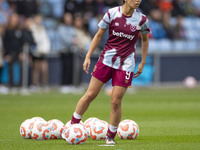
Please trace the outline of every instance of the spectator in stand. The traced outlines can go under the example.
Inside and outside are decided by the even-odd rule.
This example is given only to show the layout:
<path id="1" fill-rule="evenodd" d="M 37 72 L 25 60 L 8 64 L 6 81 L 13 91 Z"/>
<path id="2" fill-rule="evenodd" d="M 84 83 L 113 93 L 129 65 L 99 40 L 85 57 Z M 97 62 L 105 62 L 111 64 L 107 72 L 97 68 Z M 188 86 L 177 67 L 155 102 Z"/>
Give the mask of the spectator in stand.
<path id="1" fill-rule="evenodd" d="M 50 42 L 45 29 L 42 24 L 43 19 L 41 15 L 39 14 L 37 15 L 35 15 L 33 19 L 33 23 L 30 27 L 31 30 L 33 35 L 34 40 L 36 44 L 35 50 L 33 52 L 32 50 L 33 66 L 33 71 L 32 78 L 33 90 L 37 89 L 37 87 L 39 86 L 40 72 L 41 74 L 41 86 L 45 88 L 43 89 L 46 90 L 47 89 L 48 81 L 48 66 L 47 55 L 49 54 L 50 50 Z"/>
<path id="2" fill-rule="evenodd" d="M 41 0 L 39 2 L 39 12 L 44 15 L 50 17 L 52 17 L 58 19 L 62 18 L 64 11 L 63 7 L 66 1 L 67 0 L 45 0 L 41 1 Z"/>
<path id="3" fill-rule="evenodd" d="M 166 12 L 167 11 L 168 12 L 172 10 L 173 8 L 172 0 L 160 0 L 158 3 L 158 5 L 162 12 Z"/>
<path id="4" fill-rule="evenodd" d="M 197 12 L 197 16 L 200 17 L 200 1 L 198 0 L 193 0 L 192 4 L 193 2 L 193 6 L 195 6 Z"/>
<path id="5" fill-rule="evenodd" d="M 141 8 L 143 13 L 149 15 L 151 10 L 157 8 L 158 8 L 158 2 L 157 1 L 159 0 L 144 0 L 146 1 L 142 1 L 140 7 Z"/>
<path id="6" fill-rule="evenodd" d="M 185 39 L 185 30 L 183 26 L 183 16 L 180 15 L 176 17 L 176 25 L 175 25 L 173 30 L 174 32 L 174 38 L 177 40 Z"/>
<path id="7" fill-rule="evenodd" d="M 174 16 L 183 15 L 181 16 L 186 16 L 185 9 L 185 0 L 173 0 L 172 4 L 173 2 L 173 6 L 172 15 Z"/>
<path id="8" fill-rule="evenodd" d="M 105 9 L 106 5 L 105 6 L 104 0 L 96 0 L 97 12 L 97 14 L 104 14 L 105 13 Z"/>
<path id="9" fill-rule="evenodd" d="M 39 4 L 38 8 L 39 12 L 39 14 L 40 14 L 44 17 L 52 17 L 53 15 L 53 8 L 51 4 L 46 0 L 44 1 L 40 1 Z"/>
<path id="10" fill-rule="evenodd" d="M 109 8 L 116 7 L 118 4 L 119 3 L 115 0 L 111 0 L 107 1 L 108 0 L 104 1 L 106 6 Z"/>
<path id="11" fill-rule="evenodd" d="M 28 55 L 29 59 L 28 66 L 28 85 L 32 84 L 31 83 L 30 81 L 31 81 L 30 79 L 31 75 L 30 71 L 29 67 L 30 68 L 29 66 L 32 64 L 31 51 L 34 51 L 36 46 L 35 39 L 34 41 L 33 35 L 30 28 L 33 23 L 32 19 L 31 18 L 27 18 L 24 20 L 22 34 L 22 39 L 23 45 L 26 44 L 27 44 L 27 45 L 29 49 Z"/>
<path id="12" fill-rule="evenodd" d="M 17 7 L 17 11 L 19 15 L 21 15 L 27 18 L 28 17 L 30 17 L 38 13 L 38 4 L 39 4 L 38 0 L 25 0 L 23 1 L 15 1 Z"/>
<path id="13" fill-rule="evenodd" d="M 11 15 L 13 11 L 12 10 L 10 7 L 9 3 L 5 0 L 0 0 L 0 23 L 4 25 L 7 24 L 7 23 L 10 13 Z"/>
<path id="14" fill-rule="evenodd" d="M 23 34 L 22 38 L 23 36 L 22 41 L 23 39 L 23 44 L 26 43 L 28 44 L 30 48 L 29 51 L 31 52 L 32 50 L 33 52 L 36 46 L 36 45 L 31 29 L 31 25 L 33 25 L 33 20 L 30 18 L 26 18 L 24 21 L 24 27 L 22 31 L 22 36 Z"/>
<path id="15" fill-rule="evenodd" d="M 95 35 L 98 30 L 98 24 L 101 20 L 103 18 L 103 14 L 98 14 L 97 17 L 92 17 L 94 18 L 90 19 L 89 24 L 89 31 L 92 37 Z M 102 40 L 101 40 L 99 45 L 98 47 L 100 51 L 103 49 L 108 39 L 109 35 L 109 34 L 108 30 L 107 30 L 102 38 Z"/>
<path id="16" fill-rule="evenodd" d="M 172 27 L 170 20 L 171 22 L 171 12 L 170 11 L 166 11 L 164 12 L 163 13 L 162 22 L 163 26 L 166 31 L 166 34 L 167 38 L 171 39 L 171 41 L 174 37 L 173 38 L 174 33 L 173 35 L 174 30 L 173 32 L 173 25 Z"/>
<path id="17" fill-rule="evenodd" d="M 118 1 L 118 0 L 117 1 L 118 5 L 121 6 L 119 5 L 123 5 L 123 1 L 121 0 Z"/>
<path id="18" fill-rule="evenodd" d="M 59 25 L 58 29 L 58 33 L 60 38 L 61 46 L 61 53 L 62 71 L 62 84 L 63 86 L 67 86 L 72 85 L 73 81 L 73 53 L 71 48 L 75 43 L 76 45 L 76 33 L 75 29 L 73 25 L 73 18 L 72 14 L 68 12 L 69 13 L 65 13 L 65 14 L 63 17 L 63 23 Z"/>
<path id="19" fill-rule="evenodd" d="M 85 0 L 83 4 L 83 9 L 84 13 L 89 14 L 92 16 L 95 15 L 97 15 L 97 10 L 98 12 L 97 8 L 96 3 L 94 0 Z"/>
<path id="20" fill-rule="evenodd" d="M 83 16 L 83 21 L 84 25 L 88 30 L 89 24 L 89 22 L 92 17 L 97 15 L 99 9 L 97 8 L 101 6 L 97 6 L 97 5 L 96 1 L 92 0 L 85 0 L 83 4 L 83 13 L 84 11 Z"/>
<path id="21" fill-rule="evenodd" d="M 158 5 L 162 13 L 162 23 L 165 30 L 166 30 L 167 38 L 172 40 L 173 38 L 173 28 L 171 24 L 171 12 L 173 8 L 172 0 L 160 0 L 159 2 L 158 0 Z"/>
<path id="22" fill-rule="evenodd" d="M 79 15 L 80 16 L 76 16 L 74 21 L 74 25 L 76 34 L 76 38 L 77 42 L 76 42 L 78 47 L 80 51 L 84 52 L 88 50 L 92 39 L 91 38 L 89 34 L 85 28 L 84 29 L 83 21 L 82 17 Z"/>
<path id="23" fill-rule="evenodd" d="M 84 6 L 83 8 L 84 5 L 84 2 L 82 1 L 83 2 L 78 2 L 75 0 L 67 0 L 64 6 L 64 11 L 67 12 L 74 14 L 75 13 L 79 11 L 80 12 L 85 11 L 83 10 Z"/>
<path id="24" fill-rule="evenodd" d="M 152 9 L 150 12 L 151 20 L 150 18 L 150 23 L 149 23 L 152 33 L 152 37 L 156 39 L 158 39 L 167 38 L 167 34 L 165 29 L 162 23 L 162 14 L 159 8 L 154 8 L 156 9 Z"/>
<path id="25" fill-rule="evenodd" d="M 187 0 L 185 3 L 185 11 L 188 17 L 189 16 L 196 16 L 198 13 L 193 2 L 193 0 Z"/>
<path id="26" fill-rule="evenodd" d="M 16 62 L 20 62 L 19 64 L 20 72 L 22 71 L 22 63 L 21 63 L 23 57 L 22 48 L 22 32 L 20 28 L 19 19 L 19 15 L 15 13 L 9 17 L 7 27 L 6 25 L 5 33 L 3 39 L 4 48 L 5 52 L 5 59 L 8 64 L 9 68 L 9 86 L 12 87 L 15 85 L 14 80 L 14 73 L 13 71 L 14 65 Z M 21 77 L 22 73 L 20 73 L 20 79 L 19 83 L 17 84 L 18 86 L 21 85 L 22 78 Z"/>

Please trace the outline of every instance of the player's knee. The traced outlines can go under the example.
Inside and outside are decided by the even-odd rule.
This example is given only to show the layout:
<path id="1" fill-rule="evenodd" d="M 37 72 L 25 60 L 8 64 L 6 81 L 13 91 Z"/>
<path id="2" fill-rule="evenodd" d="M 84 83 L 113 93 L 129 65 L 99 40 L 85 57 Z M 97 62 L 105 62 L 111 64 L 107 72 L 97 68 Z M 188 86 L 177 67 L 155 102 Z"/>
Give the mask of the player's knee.
<path id="1" fill-rule="evenodd" d="M 121 106 L 121 100 L 119 99 L 112 99 L 111 102 L 111 108 L 114 110 L 119 109 Z"/>
<path id="2" fill-rule="evenodd" d="M 86 93 L 85 96 L 86 96 L 86 100 L 89 102 L 93 101 L 95 99 L 96 95 L 97 94 L 91 93 Z"/>

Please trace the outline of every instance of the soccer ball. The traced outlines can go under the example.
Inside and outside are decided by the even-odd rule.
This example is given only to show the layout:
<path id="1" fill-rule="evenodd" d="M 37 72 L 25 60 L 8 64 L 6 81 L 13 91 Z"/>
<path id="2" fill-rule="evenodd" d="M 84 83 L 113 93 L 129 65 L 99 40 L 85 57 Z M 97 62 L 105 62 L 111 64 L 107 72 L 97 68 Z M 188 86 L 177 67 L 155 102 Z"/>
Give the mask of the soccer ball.
<path id="1" fill-rule="evenodd" d="M 72 124 L 71 125 L 71 120 L 69 120 L 65 125 L 66 128 L 70 127 Z M 83 123 L 81 120 L 79 124 L 83 125 L 85 127 L 84 123 Z"/>
<path id="2" fill-rule="evenodd" d="M 90 137 L 90 129 L 91 125 L 94 125 L 96 121 L 100 120 L 99 119 L 94 117 L 90 117 L 92 118 L 88 118 L 84 123 L 86 129 L 88 134 L 88 137 Z"/>
<path id="3" fill-rule="evenodd" d="M 63 130 L 61 136 L 64 140 L 64 134 L 67 129 L 72 125 L 71 122 L 71 120 L 70 120 L 64 125 Z M 80 124 L 85 127 L 84 123 L 81 121 L 80 121 L 79 125 Z"/>
<path id="4" fill-rule="evenodd" d="M 81 144 L 85 143 L 88 137 L 87 135 L 87 131 L 85 129 L 83 125 L 79 124 L 73 124 L 65 130 L 63 134 L 63 137 L 67 143 L 72 144 Z"/>
<path id="5" fill-rule="evenodd" d="M 64 135 L 65 136 L 64 134 L 65 132 L 69 127 L 64 126 L 63 129 L 62 134 L 61 132 L 61 136 L 64 140 L 65 139 Z"/>
<path id="6" fill-rule="evenodd" d="M 184 87 L 191 88 L 195 88 L 197 84 L 197 80 L 192 76 L 189 76 L 184 79 L 183 84 L 186 86 Z"/>
<path id="7" fill-rule="evenodd" d="M 50 128 L 49 124 L 45 121 L 38 121 L 34 122 L 34 123 L 30 130 L 31 130 L 31 137 L 36 140 L 48 140 L 50 137 Z"/>
<path id="8" fill-rule="evenodd" d="M 106 137 L 107 132 L 108 128 L 108 123 L 107 125 L 104 121 L 100 120 L 97 120 L 99 121 L 95 121 L 95 123 L 90 126 L 90 137 L 94 140 L 98 140 L 105 139 Z"/>
<path id="9" fill-rule="evenodd" d="M 136 139 L 139 133 L 139 128 L 136 122 L 135 122 L 131 120 L 126 119 L 126 120 L 121 121 L 118 127 L 117 133 L 120 138 L 123 139 L 128 139 L 133 140 L 131 139 Z"/>
<path id="10" fill-rule="evenodd" d="M 56 119 L 53 119 L 48 121 L 50 128 L 50 139 L 60 139 L 61 137 L 61 136 L 63 129 L 64 125 L 61 121 Z"/>
<path id="11" fill-rule="evenodd" d="M 26 120 L 21 124 L 20 128 L 20 132 L 21 136 L 25 139 L 31 139 L 31 133 L 30 129 L 31 127 L 34 123 L 34 121 L 32 119 L 28 119 Z"/>
<path id="12" fill-rule="evenodd" d="M 102 120 L 100 120 L 98 121 L 108 126 L 109 128 L 109 125 L 106 121 Z"/>
<path id="13" fill-rule="evenodd" d="M 35 117 L 31 118 L 33 121 L 45 121 L 43 118 L 39 117 Z"/>

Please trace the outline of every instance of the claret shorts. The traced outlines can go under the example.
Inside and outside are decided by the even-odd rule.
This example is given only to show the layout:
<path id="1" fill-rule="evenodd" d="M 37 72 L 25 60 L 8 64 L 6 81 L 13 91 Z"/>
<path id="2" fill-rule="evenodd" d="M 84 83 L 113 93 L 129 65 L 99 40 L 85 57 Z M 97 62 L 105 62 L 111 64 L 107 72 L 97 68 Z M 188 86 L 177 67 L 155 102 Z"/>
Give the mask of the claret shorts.
<path id="1" fill-rule="evenodd" d="M 104 83 L 108 82 L 111 78 L 112 80 L 112 86 L 118 86 L 127 87 L 131 86 L 132 81 L 133 77 L 133 72 L 131 72 L 115 69 L 111 67 L 105 65 L 101 62 L 98 61 L 96 64 L 92 73 L 92 77 L 93 76 L 98 79 Z"/>

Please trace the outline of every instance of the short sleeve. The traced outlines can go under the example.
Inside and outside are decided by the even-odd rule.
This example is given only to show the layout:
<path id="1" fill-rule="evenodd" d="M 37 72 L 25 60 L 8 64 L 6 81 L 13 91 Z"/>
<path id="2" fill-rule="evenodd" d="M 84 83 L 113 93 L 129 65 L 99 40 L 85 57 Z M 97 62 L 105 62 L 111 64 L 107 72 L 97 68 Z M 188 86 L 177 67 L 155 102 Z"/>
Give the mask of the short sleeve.
<path id="1" fill-rule="evenodd" d="M 99 23 L 98 26 L 103 29 L 107 29 L 109 26 L 111 21 L 110 16 L 109 9 L 107 12 Z"/>
<path id="2" fill-rule="evenodd" d="M 143 23 L 143 25 L 141 27 L 141 32 L 142 34 L 146 34 L 150 33 L 150 29 L 148 19 Z"/>

